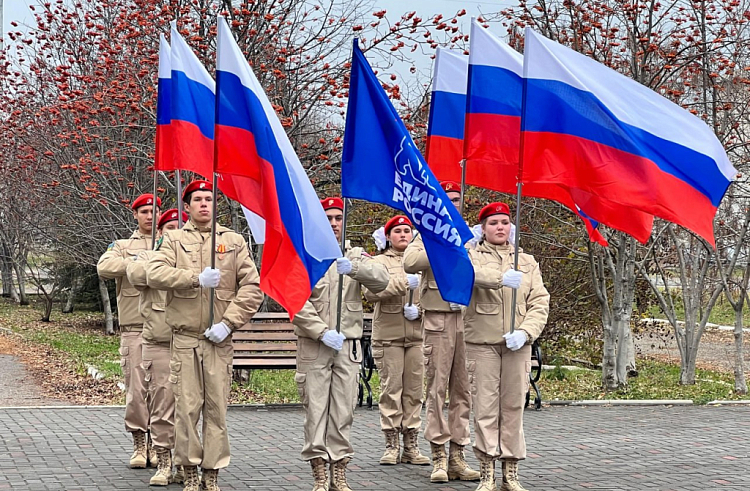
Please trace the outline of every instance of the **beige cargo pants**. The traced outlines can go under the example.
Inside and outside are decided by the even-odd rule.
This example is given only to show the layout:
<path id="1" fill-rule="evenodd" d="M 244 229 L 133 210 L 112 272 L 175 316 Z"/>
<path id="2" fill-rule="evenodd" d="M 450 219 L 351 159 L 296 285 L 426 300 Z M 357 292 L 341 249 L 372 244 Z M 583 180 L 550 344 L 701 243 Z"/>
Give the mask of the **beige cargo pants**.
<path id="1" fill-rule="evenodd" d="M 527 344 L 516 351 L 511 351 L 504 345 L 479 345 L 467 343 L 466 347 L 468 368 L 474 411 L 475 442 L 474 449 L 492 457 L 519 460 L 526 458 L 526 447 L 523 429 L 523 416 L 526 394 L 529 387 L 529 375 L 531 368 L 531 346 Z"/>
<path id="2" fill-rule="evenodd" d="M 466 363 L 463 321 L 461 312 L 438 312 L 426 311 L 423 316 L 423 348 L 426 379 L 426 412 L 425 439 L 432 443 L 441 444 L 451 441 L 460 445 L 470 444 L 469 418 L 471 409 L 470 392 Z M 447 390 L 449 394 L 448 419 L 445 418 L 444 409 Z"/>
<path id="3" fill-rule="evenodd" d="M 174 397 L 169 379 L 170 375 L 170 362 L 171 356 L 169 344 L 152 344 L 144 342 L 142 346 L 142 366 L 145 373 L 145 380 L 147 388 L 150 428 L 153 445 L 168 449 L 174 449 L 175 436 L 174 429 Z"/>
<path id="4" fill-rule="evenodd" d="M 409 429 L 419 429 L 421 425 L 420 413 L 422 408 L 424 384 L 424 365 L 421 345 L 403 347 L 403 343 L 380 341 L 373 342 L 372 353 L 379 373 L 381 393 L 379 401 L 379 406 L 381 425 L 382 430 L 396 430 L 400 432 Z"/>
<path id="5" fill-rule="evenodd" d="M 218 345 L 204 339 L 200 339 L 182 334 L 174 334 L 170 367 L 170 380 L 175 398 L 175 465 L 200 466 L 205 469 L 221 469 L 227 467 L 230 461 L 230 451 L 226 419 L 227 407 L 231 383 L 233 350 L 231 336 Z M 203 445 L 197 427 L 201 414 L 203 418 L 202 433 Z"/>
<path id="6" fill-rule="evenodd" d="M 305 410 L 304 433 L 304 446 L 300 456 L 306 461 L 319 457 L 328 462 L 334 462 L 353 455 L 354 451 L 350 441 L 350 434 L 356 402 L 358 385 L 358 377 L 362 355 L 361 343 L 357 340 L 344 340 L 342 351 L 338 352 L 316 340 L 304 337 L 297 337 L 297 370 L 295 377 L 301 401 Z M 357 355 L 355 359 L 351 347 L 356 343 Z"/>
<path id="7" fill-rule="evenodd" d="M 147 432 L 149 423 L 149 412 L 147 402 L 147 392 L 145 380 L 145 373 L 142 367 L 142 331 L 128 331 L 126 326 L 121 334 L 119 352 L 121 356 L 121 365 L 126 391 L 125 428 L 127 432 Z"/>

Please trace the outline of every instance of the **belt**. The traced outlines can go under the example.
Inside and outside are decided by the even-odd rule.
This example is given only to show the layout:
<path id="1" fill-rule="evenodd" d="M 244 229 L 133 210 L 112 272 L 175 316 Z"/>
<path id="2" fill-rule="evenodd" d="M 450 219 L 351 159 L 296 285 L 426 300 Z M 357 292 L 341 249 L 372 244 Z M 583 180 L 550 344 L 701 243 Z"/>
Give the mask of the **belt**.
<path id="1" fill-rule="evenodd" d="M 199 339 L 207 339 L 204 334 L 203 332 L 199 333 L 182 329 L 174 329 L 173 334 L 191 337 Z"/>

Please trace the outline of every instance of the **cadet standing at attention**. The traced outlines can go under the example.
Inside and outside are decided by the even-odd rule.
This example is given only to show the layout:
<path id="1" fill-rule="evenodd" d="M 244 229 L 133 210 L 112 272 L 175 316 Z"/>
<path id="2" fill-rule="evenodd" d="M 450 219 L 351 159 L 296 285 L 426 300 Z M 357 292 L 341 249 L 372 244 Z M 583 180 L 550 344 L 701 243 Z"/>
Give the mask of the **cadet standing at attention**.
<path id="1" fill-rule="evenodd" d="M 181 230 L 166 232 L 153 258 L 146 265 L 148 287 L 166 291 L 165 318 L 172 331 L 172 349 L 170 381 L 175 398 L 175 464 L 184 466 L 184 491 L 218 491 L 218 471 L 229 465 L 230 453 L 226 416 L 233 364 L 232 332 L 248 322 L 264 299 L 259 287 L 259 276 L 243 238 L 225 227 L 216 225 L 216 251 L 211 251 L 212 185 L 209 181 L 194 181 L 185 188 L 183 200 L 190 219 Z M 215 288 L 214 325 L 209 325 L 209 288 Z M 197 427 L 201 414 L 203 419 L 201 442 Z M 216 268 L 210 268 L 211 254 L 216 252 Z M 198 479 L 197 467 L 202 466 L 202 479 Z"/>
<path id="2" fill-rule="evenodd" d="M 153 250 L 140 251 L 135 261 L 127 265 L 127 276 L 129 281 L 140 293 L 140 312 L 144 318 L 142 356 L 142 366 L 145 373 L 145 380 L 148 396 L 151 436 L 158 460 L 158 469 L 148 484 L 156 486 L 166 486 L 172 482 L 182 482 L 183 478 L 181 471 L 172 475 L 172 451 L 174 447 L 174 396 L 169 382 L 170 368 L 170 349 L 172 333 L 166 322 L 164 313 L 166 292 L 147 287 L 146 274 L 146 262 L 156 254 Z M 174 208 L 162 213 L 158 223 L 158 231 L 160 236 L 169 230 L 178 230 L 178 210 Z M 184 223 L 188 220 L 187 214 L 182 212 Z"/>
<path id="3" fill-rule="evenodd" d="M 346 468 L 354 452 L 349 439 L 357 393 L 357 383 L 362 354 L 363 309 L 361 291 L 363 285 L 373 292 L 381 292 L 388 286 L 389 278 L 387 269 L 376 262 L 360 248 L 353 248 L 347 251 L 346 257 L 338 259 L 315 286 L 309 299 L 293 321 L 298 340 L 296 381 L 305 412 L 303 460 L 311 462 L 315 491 L 350 491 L 346 477 Z M 321 201 L 337 240 L 341 240 L 344 201 L 340 198 L 327 198 Z M 344 275 L 343 309 L 339 334 L 336 329 L 338 306 L 339 275 Z M 331 467 L 330 482 L 327 470 L 329 462 Z"/>
<path id="4" fill-rule="evenodd" d="M 472 298 L 464 317 L 468 368 L 472 392 L 475 424 L 475 440 L 474 450 L 480 462 L 481 478 L 477 491 L 495 491 L 494 463 L 497 458 L 502 462 L 502 491 L 525 491 L 518 478 L 518 461 L 526 458 L 526 448 L 523 430 L 523 413 L 531 366 L 531 344 L 541 333 L 547 321 L 550 297 L 543 283 L 538 264 L 532 256 L 518 251 L 518 271 L 513 269 L 515 249 L 509 242 L 511 227 L 509 206 L 504 203 L 492 203 L 483 208 L 478 215 L 482 228 L 482 237 L 476 248 L 468 251 L 475 270 L 475 281 Z M 512 290 L 517 289 L 515 328 L 511 334 Z"/>
<path id="5" fill-rule="evenodd" d="M 380 465 L 394 465 L 400 462 L 419 465 L 429 465 L 430 459 L 419 452 L 418 439 L 421 423 L 422 398 L 424 389 L 424 368 L 422 352 L 422 330 L 417 289 L 419 285 L 419 276 L 415 274 L 405 274 L 403 266 L 403 254 L 413 236 L 411 221 L 406 216 L 398 215 L 390 219 L 381 231 L 385 236 L 377 235 L 376 243 L 380 240 L 384 244 L 377 244 L 379 249 L 385 249 L 384 253 L 374 257 L 374 261 L 383 265 L 388 269 L 390 277 L 388 288 L 378 294 L 364 288 L 365 298 L 375 305 L 372 338 L 373 357 L 380 376 L 381 393 L 378 406 L 381 418 L 381 428 L 385 436 L 385 451 L 380 460 Z M 404 440 L 403 454 L 399 455 L 401 432 Z M 413 292 L 413 297 L 409 303 L 409 292 Z"/>
<path id="6" fill-rule="evenodd" d="M 450 479 L 473 481 L 479 480 L 479 472 L 470 468 L 464 457 L 464 446 L 470 443 L 469 421 L 471 404 L 461 306 L 445 302 L 441 296 L 420 235 L 406 248 L 404 255 L 404 271 L 413 274 L 423 272 L 420 301 L 423 312 L 423 347 L 426 376 L 426 422 L 424 435 L 431 445 L 433 468 L 430 478 L 431 482 L 446 482 Z M 440 183 L 451 201 L 458 209 L 460 202 L 460 185 L 454 182 L 447 181 Z M 443 413 L 447 390 L 451 393 L 447 421 Z M 446 456 L 445 445 L 449 441 L 449 455 Z"/>
<path id="7" fill-rule="evenodd" d="M 139 293 L 127 279 L 126 268 L 141 251 L 152 249 L 152 229 L 154 221 L 159 219 L 159 209 L 162 201 L 157 197 L 155 208 L 153 194 L 142 194 L 134 200 L 131 208 L 138 227 L 128 239 L 118 240 L 109 245 L 106 252 L 102 255 L 97 264 L 98 275 L 106 279 L 115 279 L 116 284 L 118 319 L 121 332 L 120 352 L 122 369 L 126 391 L 125 427 L 127 432 L 132 433 L 134 450 L 129 462 L 130 468 L 146 468 L 149 458 L 149 446 L 147 442 L 147 432 L 149 428 L 149 414 L 146 398 L 145 374 L 142 368 L 142 333 L 144 320 L 139 310 Z"/>

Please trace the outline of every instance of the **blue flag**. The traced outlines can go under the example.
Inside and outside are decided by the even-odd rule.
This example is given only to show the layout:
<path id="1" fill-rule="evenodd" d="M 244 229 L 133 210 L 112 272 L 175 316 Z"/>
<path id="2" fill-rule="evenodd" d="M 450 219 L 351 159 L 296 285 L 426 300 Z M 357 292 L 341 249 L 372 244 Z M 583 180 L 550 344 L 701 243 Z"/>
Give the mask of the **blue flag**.
<path id="1" fill-rule="evenodd" d="M 474 282 L 474 270 L 464 245 L 473 235 L 429 168 L 358 46 L 355 38 L 354 43 L 342 162 L 342 196 L 381 203 L 403 211 L 411 220 L 421 235 L 442 297 L 446 301 L 468 306 Z"/>

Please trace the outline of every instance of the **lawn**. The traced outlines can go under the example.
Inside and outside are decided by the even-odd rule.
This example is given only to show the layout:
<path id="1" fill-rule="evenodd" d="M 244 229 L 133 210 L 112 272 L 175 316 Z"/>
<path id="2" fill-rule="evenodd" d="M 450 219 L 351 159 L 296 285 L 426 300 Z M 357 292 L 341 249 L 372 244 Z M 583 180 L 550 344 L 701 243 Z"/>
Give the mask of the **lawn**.
<path id="1" fill-rule="evenodd" d="M 731 305 L 723 295 L 713 308 L 709 317 L 709 322 L 720 325 L 734 326 L 735 314 Z M 654 304 L 649 307 L 647 314 L 649 317 L 667 319 L 665 315 L 658 304 Z M 684 321 L 685 317 L 683 302 L 680 296 L 675 299 L 675 307 L 677 319 Z M 750 327 L 750 303 L 745 302 L 743 310 L 743 323 L 745 327 Z"/>

